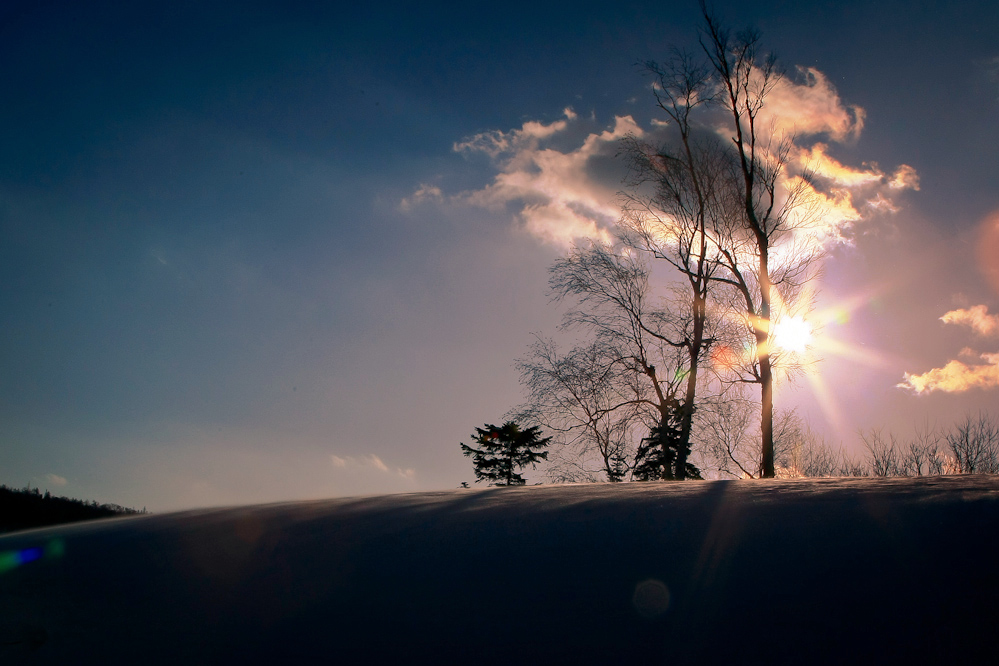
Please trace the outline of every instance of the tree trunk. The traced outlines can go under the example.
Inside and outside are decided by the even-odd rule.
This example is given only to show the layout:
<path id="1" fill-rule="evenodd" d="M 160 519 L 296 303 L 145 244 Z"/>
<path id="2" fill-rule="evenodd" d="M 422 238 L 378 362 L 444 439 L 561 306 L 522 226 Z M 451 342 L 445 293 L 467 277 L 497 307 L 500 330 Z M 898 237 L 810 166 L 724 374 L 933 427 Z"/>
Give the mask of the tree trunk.
<path id="1" fill-rule="evenodd" d="M 765 356 L 761 355 L 760 363 L 762 386 L 762 408 L 761 419 L 762 441 L 761 470 L 761 478 L 775 478 L 775 460 L 773 436 L 773 397 L 772 374 L 769 353 Z"/>
<path id="2" fill-rule="evenodd" d="M 775 469 L 773 431 L 773 379 L 770 352 L 772 338 L 771 305 L 771 287 L 768 262 L 768 247 L 761 242 L 760 251 L 760 274 L 759 278 L 761 294 L 760 318 L 757 324 L 757 346 L 760 368 L 761 394 L 761 426 L 762 440 L 761 463 L 761 478 L 775 478 Z"/>
<path id="3" fill-rule="evenodd" d="M 705 299 L 700 295 L 695 295 L 693 305 L 693 336 L 689 345 L 689 371 L 684 401 L 681 408 L 681 434 L 675 465 L 675 477 L 680 480 L 686 479 L 687 454 L 690 448 L 690 437 L 692 429 L 692 420 L 696 395 L 696 386 L 700 354 L 703 343 L 706 308 Z"/>
<path id="4" fill-rule="evenodd" d="M 663 434 L 669 432 L 670 422 L 672 416 L 668 402 L 660 407 L 659 440 L 657 444 L 660 448 L 664 447 Z M 662 480 L 668 480 L 681 479 L 684 477 L 677 475 L 674 469 L 671 469 L 669 463 L 665 467 L 665 475 Z M 672 467 L 676 467 L 675 459 Z"/>

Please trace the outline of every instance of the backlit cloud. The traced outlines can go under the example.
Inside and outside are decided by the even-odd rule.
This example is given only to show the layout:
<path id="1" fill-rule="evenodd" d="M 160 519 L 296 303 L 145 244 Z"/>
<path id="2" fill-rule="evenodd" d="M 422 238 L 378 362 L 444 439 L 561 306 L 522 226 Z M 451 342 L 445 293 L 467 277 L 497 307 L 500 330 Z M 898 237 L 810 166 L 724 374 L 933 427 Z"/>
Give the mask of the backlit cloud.
<path id="1" fill-rule="evenodd" d="M 620 213 L 616 200 L 617 182 L 603 182 L 593 171 L 593 161 L 603 158 L 612 159 L 618 148 L 618 141 L 629 134 L 642 135 L 642 131 L 630 116 L 617 116 L 612 127 L 601 132 L 588 134 L 578 146 L 562 151 L 545 141 L 564 134 L 577 115 L 567 108 L 564 119 L 546 125 L 533 121 L 525 123 L 521 128 L 507 132 L 494 131 L 476 135 L 454 145 L 456 152 L 484 153 L 496 160 L 499 170 L 492 183 L 479 190 L 464 193 L 457 198 L 469 204 L 491 209 L 501 209 L 509 205 L 515 206 L 524 229 L 543 241 L 561 246 L 569 246 L 575 239 L 589 238 L 610 243 L 612 236 L 610 230 Z"/>
<path id="2" fill-rule="evenodd" d="M 940 318 L 944 323 L 963 325 L 967 326 L 980 335 L 985 336 L 999 335 L 999 314 L 989 315 L 987 305 L 977 305 L 970 308 L 954 310 L 946 313 Z"/>
<path id="3" fill-rule="evenodd" d="M 908 165 L 903 164 L 895 172 L 888 184 L 893 189 L 910 189 L 918 191 L 920 189 L 919 182 L 919 177 L 915 169 Z"/>
<path id="4" fill-rule="evenodd" d="M 801 175 L 809 174 L 809 184 L 799 202 L 803 205 L 791 215 L 801 219 L 793 224 L 795 246 L 819 250 L 833 244 L 850 242 L 852 225 L 874 214 L 896 213 L 900 208 L 894 199 L 901 190 L 919 190 L 918 174 L 911 166 L 902 164 L 890 175 L 873 163 L 855 167 L 844 164 L 830 156 L 828 142 L 813 142 L 816 137 L 839 143 L 856 139 L 863 130 L 866 115 L 862 107 L 844 104 L 835 88 L 824 74 L 817 69 L 798 67 L 798 77 L 785 77 L 771 91 L 758 118 L 757 127 L 772 128 L 778 138 L 791 140 L 786 185 L 789 191 L 799 188 Z M 720 127 L 721 135 L 728 136 L 728 130 Z"/>
<path id="5" fill-rule="evenodd" d="M 486 187 L 454 196 L 451 200 L 493 210 L 510 210 L 524 230 L 545 242 L 566 248 L 578 239 L 588 238 L 609 243 L 621 213 L 617 194 L 621 183 L 593 166 L 601 161 L 612 161 L 621 147 L 619 140 L 630 134 L 639 137 L 650 135 L 630 116 L 616 116 L 611 127 L 573 141 L 579 135 L 578 116 L 567 107 L 561 119 L 548 123 L 529 121 L 516 130 L 483 132 L 455 143 L 452 148 L 458 153 L 487 155 L 495 163 L 498 172 Z M 794 251 L 819 250 L 833 244 L 849 242 L 853 224 L 874 215 L 899 211 L 895 198 L 901 190 L 918 189 L 918 176 L 913 168 L 903 164 L 890 174 L 871 163 L 856 167 L 845 165 L 830 155 L 828 143 L 813 141 L 818 136 L 837 143 L 856 138 L 863 129 L 865 114 L 861 107 L 845 105 L 825 75 L 813 68 L 799 68 L 799 77 L 785 77 L 770 93 L 758 120 L 758 128 L 773 128 L 778 136 L 811 143 L 792 145 L 784 184 L 788 192 L 797 191 L 801 205 L 792 215 Z M 402 206 L 441 197 L 440 189 L 421 186 Z M 669 124 L 652 119 L 649 130 L 653 135 Z M 729 130 L 721 125 L 716 129 L 728 140 Z"/>
<path id="6" fill-rule="evenodd" d="M 875 166 L 866 165 L 862 168 L 849 167 L 842 164 L 827 154 L 828 146 L 823 143 L 816 143 L 811 147 L 800 151 L 797 157 L 798 162 L 802 167 L 810 170 L 814 176 L 827 180 L 836 185 L 846 187 L 859 187 L 876 184 L 882 182 L 886 175 Z"/>
<path id="7" fill-rule="evenodd" d="M 824 191 L 803 181 L 802 176 L 792 176 L 787 183 L 788 189 L 803 188 L 803 193 L 799 198 L 799 205 L 790 210 L 789 225 L 795 229 L 794 239 L 803 242 L 805 247 L 820 248 L 839 243 L 848 242 L 845 233 L 852 223 L 860 219 L 864 216 L 856 209 L 850 192 L 844 188 L 835 188 Z M 797 250 L 801 250 L 801 243 L 797 243 Z"/>
<path id="8" fill-rule="evenodd" d="M 968 365 L 958 360 L 952 360 L 941 368 L 935 368 L 923 374 L 915 374 L 905 373 L 903 382 L 897 385 L 900 388 L 909 389 L 918 394 L 940 391 L 951 393 L 959 393 L 974 389 L 990 389 L 999 387 L 999 353 L 981 354 L 980 358 L 987 362 L 983 364 Z"/>
<path id="9" fill-rule="evenodd" d="M 865 164 L 860 168 L 845 165 L 828 154 L 829 146 L 821 142 L 794 151 L 791 167 L 794 172 L 809 173 L 812 193 L 808 214 L 815 222 L 813 234 L 815 242 L 824 246 L 831 243 L 848 241 L 846 231 L 853 223 L 862 219 L 869 213 L 896 213 L 900 206 L 893 200 L 899 191 L 911 189 L 919 190 L 919 180 L 914 168 L 904 164 L 898 167 L 894 174 L 888 175 L 875 164 Z M 793 176 L 789 185 L 795 185 Z"/>
<path id="10" fill-rule="evenodd" d="M 839 142 L 858 137 L 864 126 L 865 112 L 861 107 L 844 105 L 835 89 L 824 74 L 817 69 L 799 67 L 797 81 L 791 77 L 783 78 L 767 97 L 766 105 L 760 115 L 760 127 L 774 127 L 777 131 L 791 136 L 826 135 Z"/>
<path id="11" fill-rule="evenodd" d="M 963 392 L 974 388 L 987 389 L 999 387 L 999 353 L 987 353 L 979 354 L 965 346 L 958 355 L 963 358 L 984 360 L 985 364 L 979 363 L 970 365 L 954 359 L 941 368 L 936 368 L 922 374 L 905 373 L 904 380 L 898 387 L 912 390 L 919 394 L 938 390 L 951 393 Z M 985 336 L 999 336 L 999 315 L 989 315 L 986 305 L 977 305 L 970 308 L 949 311 L 940 318 L 945 323 L 967 326 L 980 335 Z"/>

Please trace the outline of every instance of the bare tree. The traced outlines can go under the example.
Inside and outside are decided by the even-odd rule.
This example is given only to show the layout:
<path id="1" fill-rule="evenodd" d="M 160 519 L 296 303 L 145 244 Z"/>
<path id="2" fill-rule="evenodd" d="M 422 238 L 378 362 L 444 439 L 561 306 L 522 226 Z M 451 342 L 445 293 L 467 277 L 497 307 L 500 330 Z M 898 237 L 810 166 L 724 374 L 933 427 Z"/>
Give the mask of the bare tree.
<path id="1" fill-rule="evenodd" d="M 617 362 L 617 350 L 601 341 L 575 348 L 562 355 L 553 340 L 540 338 L 532 345 L 529 357 L 517 361 L 524 385 L 528 388 L 528 401 L 512 417 L 527 422 L 538 423 L 557 435 L 560 446 L 553 451 L 548 470 L 550 480 L 558 482 L 593 481 L 602 471 L 610 481 L 622 481 L 627 469 L 627 461 L 632 453 L 629 449 L 637 416 L 633 401 L 637 389 L 631 385 L 633 379 Z"/>
<path id="2" fill-rule="evenodd" d="M 871 475 L 870 466 L 863 460 L 850 455 L 843 451 L 841 453 L 840 464 L 837 470 L 833 475 L 835 476 L 858 477 L 867 477 Z"/>
<path id="3" fill-rule="evenodd" d="M 682 340 L 688 370 L 685 389 L 680 406 L 680 435 L 684 450 L 690 443 L 700 366 L 713 340 L 707 333 L 709 284 L 719 265 L 720 257 L 708 234 L 732 210 L 731 191 L 719 183 L 732 168 L 731 156 L 711 134 L 698 135 L 691 115 L 711 100 L 712 82 L 708 68 L 676 49 L 665 63 L 647 62 L 646 69 L 658 79 L 654 88 L 658 107 L 665 112 L 674 131 L 670 141 L 654 144 L 634 136 L 626 138 L 624 152 L 629 161 L 630 171 L 621 221 L 622 239 L 628 244 L 670 264 L 686 283 L 687 291 L 676 296 L 689 305 L 689 325 Z M 681 479 L 686 460 L 681 458 L 676 465 Z"/>
<path id="4" fill-rule="evenodd" d="M 780 289 L 783 302 L 792 302 L 803 284 L 811 279 L 814 253 L 804 245 L 792 251 L 785 248 L 782 261 L 773 252 L 778 245 L 794 242 L 792 231 L 810 223 L 815 213 L 808 173 L 788 179 L 788 162 L 793 138 L 782 134 L 774 127 L 760 127 L 759 119 L 770 94 L 782 79 L 774 55 L 761 53 L 759 33 L 746 30 L 734 36 L 701 3 L 705 21 L 701 44 L 709 62 L 718 91 L 717 98 L 729 116 L 729 128 L 737 164 L 737 174 L 734 185 L 741 203 L 741 215 L 718 229 L 716 240 L 725 270 L 724 276 L 714 278 L 731 286 L 742 308 L 755 343 L 752 379 L 761 386 L 761 460 L 763 477 L 773 477 L 775 472 L 774 409 L 774 349 L 772 345 L 775 291 Z"/>
<path id="5" fill-rule="evenodd" d="M 592 333 L 593 341 L 561 355 L 553 342 L 539 340 L 529 357 L 518 362 L 522 380 L 528 390 L 528 401 L 517 413 L 560 434 L 563 443 L 585 455 L 592 452 L 599 458 L 601 471 L 611 480 L 621 480 L 633 465 L 638 441 L 653 428 L 674 423 L 678 404 L 677 395 L 690 370 L 686 364 L 684 333 L 690 319 L 682 307 L 658 308 L 650 300 L 647 267 L 636 257 L 617 254 L 597 243 L 585 248 L 577 247 L 550 268 L 550 285 L 555 300 L 573 302 L 577 307 L 566 313 L 561 327 Z M 683 460 L 686 464 L 687 450 L 678 445 Z M 583 466 L 583 478 L 595 470 Z M 670 476 L 675 479 L 680 456 Z"/>
<path id="6" fill-rule="evenodd" d="M 782 456 L 777 456 L 788 476 L 809 477 L 825 477 L 841 475 L 844 467 L 842 449 L 838 452 L 834 451 L 824 438 L 813 432 L 809 426 L 805 425 L 799 431 L 791 446 L 786 449 L 786 453 Z"/>
<path id="7" fill-rule="evenodd" d="M 861 431 L 859 435 L 867 451 L 870 470 L 873 476 L 883 477 L 892 476 L 900 476 L 903 468 L 900 462 L 900 455 L 899 448 L 894 435 L 890 433 L 886 439 L 882 429 L 872 429 L 867 432 Z"/>
<path id="8" fill-rule="evenodd" d="M 926 421 L 917 426 L 912 439 L 902 440 L 891 432 L 885 433 L 883 429 L 875 428 L 858 433 L 866 451 L 866 457 L 857 463 L 865 475 L 882 476 L 913 476 L 936 475 L 948 473 L 999 473 L 999 426 L 993 418 L 981 412 L 978 417 L 966 416 L 964 421 L 956 425 L 953 431 L 945 435 Z M 840 474 L 849 475 L 850 469 L 840 469 Z"/>
<path id="9" fill-rule="evenodd" d="M 770 94 L 783 78 L 774 58 L 761 52 L 759 34 L 749 31 L 733 36 L 702 6 L 705 23 L 701 39 L 702 59 L 675 49 L 664 63 L 648 62 L 645 68 L 654 76 L 657 105 L 667 115 L 670 135 L 660 144 L 632 136 L 624 144 L 631 168 L 621 225 L 625 242 L 671 264 L 686 281 L 693 329 L 685 340 L 689 367 L 698 368 L 710 346 L 718 340 L 704 333 L 704 323 L 712 306 L 739 318 L 752 348 L 742 363 L 730 365 L 731 381 L 760 385 L 761 477 L 775 475 L 774 370 L 781 365 L 771 334 L 781 305 L 799 302 L 803 287 L 815 274 L 815 249 L 796 239 L 794 231 L 812 223 L 818 210 L 808 173 L 788 174 L 792 139 L 772 127 L 761 127 L 759 121 Z M 690 435 L 698 373 L 692 372 L 686 388 L 684 432 Z"/>
<path id="10" fill-rule="evenodd" d="M 899 474 L 903 476 L 913 476 L 936 475 L 943 473 L 945 460 L 942 445 L 942 436 L 936 427 L 931 427 L 927 421 L 916 427 L 914 438 L 907 443 L 899 453 Z"/>
<path id="11" fill-rule="evenodd" d="M 696 448 L 703 467 L 713 469 L 723 477 L 752 478 L 759 475 L 758 448 L 755 444 L 757 429 L 754 422 L 755 407 L 751 401 L 741 397 L 730 396 L 726 399 L 715 401 L 703 406 L 697 413 L 697 439 Z"/>
<path id="12" fill-rule="evenodd" d="M 999 474 L 999 423 L 989 414 L 980 411 L 977 417 L 967 414 L 963 421 L 957 424 L 952 432 L 946 435 L 947 444 L 953 457 L 957 473 L 964 474 Z"/>
<path id="13" fill-rule="evenodd" d="M 760 422 L 754 417 L 759 408 L 757 403 L 735 389 L 726 394 L 703 402 L 697 414 L 697 446 L 698 457 L 704 467 L 717 471 L 722 476 L 730 476 L 736 478 L 761 478 L 763 474 L 761 451 L 758 445 L 760 434 Z M 796 410 L 778 410 L 775 420 L 775 448 L 777 461 L 784 472 L 790 476 L 796 475 L 794 458 L 796 449 L 800 449 L 804 438 L 805 428 Z"/>

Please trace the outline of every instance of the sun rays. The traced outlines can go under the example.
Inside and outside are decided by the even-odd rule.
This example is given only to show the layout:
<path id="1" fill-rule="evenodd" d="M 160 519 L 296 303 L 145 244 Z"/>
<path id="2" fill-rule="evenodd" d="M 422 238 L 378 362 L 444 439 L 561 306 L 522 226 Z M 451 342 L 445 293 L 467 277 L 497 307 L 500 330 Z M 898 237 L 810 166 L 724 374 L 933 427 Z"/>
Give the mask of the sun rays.
<path id="1" fill-rule="evenodd" d="M 855 314 L 877 302 L 890 285 L 879 285 L 820 307 L 810 307 L 815 299 L 811 292 L 799 294 L 794 303 L 788 303 L 776 293 L 772 309 L 774 314 L 771 331 L 771 355 L 777 375 L 777 391 L 786 395 L 807 384 L 828 425 L 836 431 L 845 431 L 845 420 L 837 396 L 837 392 L 825 377 L 825 361 L 841 360 L 862 366 L 867 369 L 890 367 L 890 359 L 883 354 L 872 351 L 849 340 L 851 322 L 855 328 Z M 732 372 L 745 373 L 756 357 L 757 351 L 749 336 L 741 349 L 732 343 L 715 345 L 710 351 L 709 362 L 714 369 L 724 374 Z M 798 383 L 792 381 L 795 377 L 805 379 Z"/>
<path id="2" fill-rule="evenodd" d="M 857 311 L 867 307 L 885 289 L 876 287 L 838 301 L 826 307 L 817 309 L 804 316 L 793 316 L 784 322 L 786 341 L 781 340 L 781 322 L 775 326 L 775 342 L 791 353 L 794 361 L 800 363 L 801 373 L 808 385 L 828 424 L 833 428 L 841 431 L 845 429 L 845 421 L 834 390 L 830 386 L 823 373 L 822 361 L 845 360 L 869 368 L 886 368 L 889 360 L 882 355 L 859 346 L 841 337 Z"/>

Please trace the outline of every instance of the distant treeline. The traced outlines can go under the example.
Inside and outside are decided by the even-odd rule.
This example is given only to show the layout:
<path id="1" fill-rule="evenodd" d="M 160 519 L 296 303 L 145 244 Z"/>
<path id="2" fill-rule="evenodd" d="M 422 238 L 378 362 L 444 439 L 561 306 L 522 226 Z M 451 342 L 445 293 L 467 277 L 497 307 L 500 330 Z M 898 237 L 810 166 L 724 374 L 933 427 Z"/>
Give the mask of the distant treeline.
<path id="1" fill-rule="evenodd" d="M 138 510 L 114 504 L 99 504 L 95 501 L 87 501 L 63 497 L 54 497 L 46 490 L 43 495 L 38 488 L 27 487 L 20 489 L 11 488 L 0 484 L 0 533 L 95 519 L 146 513 L 145 509 Z"/>

